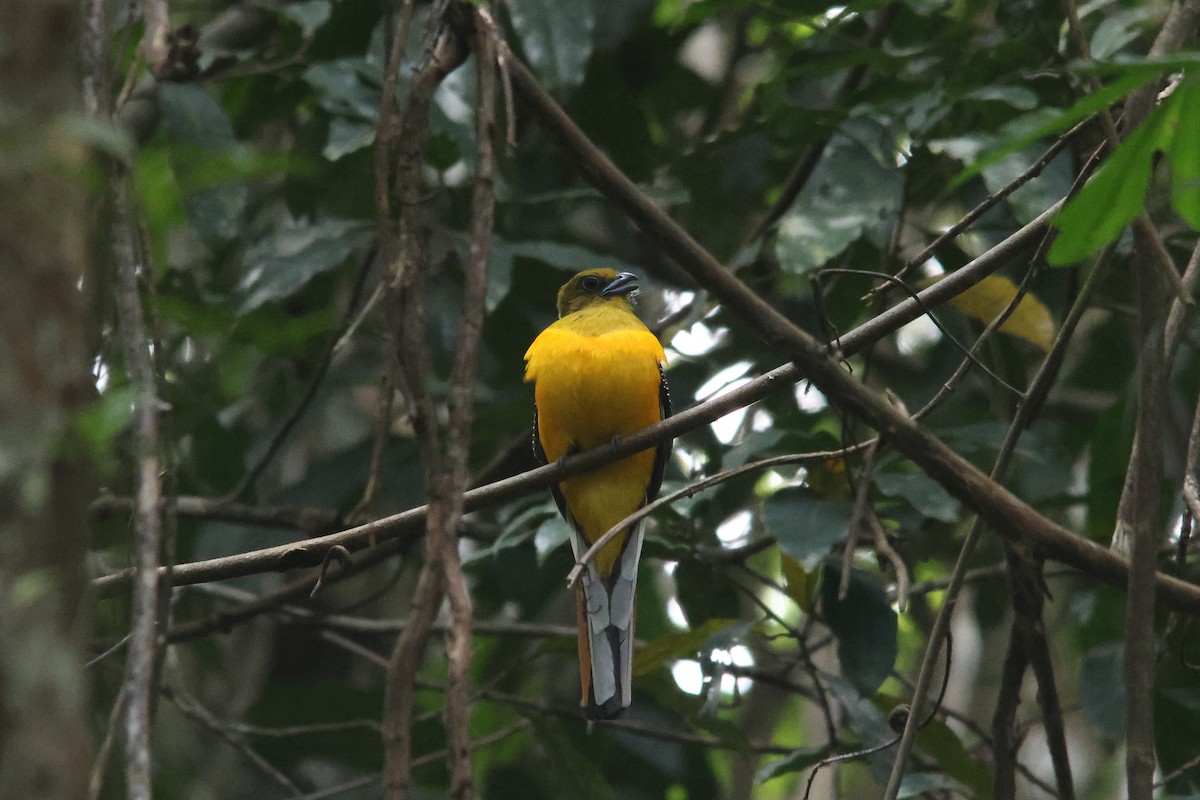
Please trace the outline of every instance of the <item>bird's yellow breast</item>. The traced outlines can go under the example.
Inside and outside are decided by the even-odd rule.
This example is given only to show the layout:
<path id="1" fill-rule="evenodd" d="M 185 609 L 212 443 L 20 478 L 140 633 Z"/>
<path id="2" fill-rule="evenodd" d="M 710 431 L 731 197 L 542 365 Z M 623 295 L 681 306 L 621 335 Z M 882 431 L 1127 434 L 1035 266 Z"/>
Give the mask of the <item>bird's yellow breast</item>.
<path id="1" fill-rule="evenodd" d="M 611 442 L 616 437 L 622 437 L 660 421 L 660 365 L 666 358 L 658 339 L 627 309 L 613 304 L 599 304 L 559 319 L 539 335 L 526 353 L 526 381 L 534 381 L 540 440 L 548 460 L 555 461 L 574 449 L 585 450 Z M 559 487 L 580 531 L 591 542 L 643 504 L 653 469 L 654 451 L 649 449 L 585 475 L 563 481 Z M 622 537 L 596 559 L 601 575 L 607 574 L 624 543 Z"/>
<path id="2" fill-rule="evenodd" d="M 609 442 L 616 436 L 624 436 L 660 420 L 660 364 L 666 359 L 659 341 L 632 313 L 604 308 L 580 311 L 557 321 L 536 338 L 526 354 L 526 381 L 535 381 L 535 396 L 545 452 L 550 461 L 558 459 L 572 446 L 585 450 Z"/>

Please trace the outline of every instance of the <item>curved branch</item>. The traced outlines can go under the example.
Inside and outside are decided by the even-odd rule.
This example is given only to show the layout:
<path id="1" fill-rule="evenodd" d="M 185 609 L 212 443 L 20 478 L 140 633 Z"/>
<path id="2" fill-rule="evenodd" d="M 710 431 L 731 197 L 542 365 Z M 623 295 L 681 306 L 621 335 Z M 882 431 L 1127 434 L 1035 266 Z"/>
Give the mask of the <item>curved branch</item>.
<path id="1" fill-rule="evenodd" d="M 1112 585 L 1123 586 L 1128 572 L 1127 561 L 1045 518 L 865 386 L 850 377 L 817 341 L 790 321 L 725 268 L 671 218 L 653 203 L 592 143 L 522 65 L 514 60 L 511 69 L 515 86 L 590 181 L 620 207 L 686 271 L 773 348 L 791 358 L 797 372 L 786 371 L 787 377 L 803 375 L 824 393 L 829 402 L 858 417 L 888 436 L 897 449 L 921 467 L 1004 537 L 1015 542 L 1029 535 L 1048 557 L 1073 565 Z M 1061 208 L 1062 200 L 986 254 L 989 270 L 976 266 L 984 256 L 921 293 L 929 305 L 931 291 L 941 288 L 947 298 L 999 267 L 1003 260 L 1041 235 L 1049 218 Z M 1200 589 L 1164 575 L 1158 575 L 1159 599 L 1200 614 Z M 896 306 L 855 331 L 864 339 L 902 313 L 899 308 L 917 309 L 916 304 Z M 863 340 L 848 336 L 841 341 L 846 350 Z"/>

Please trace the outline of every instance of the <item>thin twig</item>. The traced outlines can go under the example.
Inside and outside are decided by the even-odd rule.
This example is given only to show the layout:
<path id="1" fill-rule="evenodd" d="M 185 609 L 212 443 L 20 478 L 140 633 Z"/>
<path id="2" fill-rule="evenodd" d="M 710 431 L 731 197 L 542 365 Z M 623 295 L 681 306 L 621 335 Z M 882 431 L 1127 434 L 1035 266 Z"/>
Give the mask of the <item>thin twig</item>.
<path id="1" fill-rule="evenodd" d="M 303 792 L 294 782 L 249 746 L 238 732 L 232 730 L 195 699 L 164 685 L 160 690 L 162 695 L 172 702 L 184 716 L 202 725 L 228 744 L 261 773 L 276 783 L 292 797 L 300 796 Z"/>
<path id="2" fill-rule="evenodd" d="M 1163 775 L 1161 780 L 1155 783 L 1155 788 L 1158 789 L 1164 787 L 1190 770 L 1194 769 L 1200 765 L 1200 753 L 1167 774 Z"/>
<path id="3" fill-rule="evenodd" d="M 116 288 L 122 345 L 129 379 L 136 392 L 134 404 L 134 442 L 137 482 L 135 515 L 136 555 L 130 639 L 126 668 L 129 697 L 126 709 L 126 779 L 130 800 L 151 800 L 150 731 L 154 698 L 155 663 L 157 652 L 162 489 L 158 453 L 158 415 L 160 408 L 139 286 L 140 274 L 145 271 L 130 210 L 124 202 L 123 180 L 118 177 L 117 194 L 118 222 L 115 230 L 117 273 Z"/>
<path id="4" fill-rule="evenodd" d="M 856 479 L 854 502 L 842 551 L 841 572 L 837 594 L 839 602 L 844 602 L 849 592 L 851 575 L 855 551 L 860 530 L 863 526 L 863 519 L 871 512 L 869 504 L 870 486 L 873 479 L 876 459 L 882 437 L 874 441 L 865 449 L 859 473 Z"/>
<path id="5" fill-rule="evenodd" d="M 237 625 L 242 624 L 263 614 L 271 613 L 288 601 L 310 597 L 313 581 L 312 576 L 307 574 L 270 593 L 256 595 L 246 592 L 235 598 L 229 595 L 224 596 L 239 601 L 240 605 L 233 609 L 214 613 L 208 616 L 175 625 L 167 631 L 165 638 L 169 644 L 203 637 L 215 632 L 227 632 Z M 355 559 L 354 563 L 325 578 L 325 586 L 339 582 L 402 551 L 406 543 L 393 541 L 381 546 L 370 549 Z M 218 584 L 198 584 L 197 588 L 215 595 L 230 591 L 229 587 Z"/>
<path id="6" fill-rule="evenodd" d="M 407 619 L 375 619 L 350 616 L 343 614 L 329 614 L 305 607 L 279 602 L 269 612 L 281 615 L 284 622 L 319 627 L 342 632 L 364 635 L 376 635 L 397 634 L 410 624 Z M 515 620 L 494 619 L 473 621 L 473 634 L 485 636 L 542 638 L 559 636 L 572 637 L 578 633 L 574 626 L 522 622 Z M 220 598 L 243 603 L 252 602 L 260 597 L 251 592 L 220 584 L 214 584 L 201 587 L 204 592 Z M 449 632 L 449 623 L 435 622 L 431 629 L 437 633 Z"/>
<path id="7" fill-rule="evenodd" d="M 463 515 L 463 494 L 467 487 L 472 422 L 474 417 L 473 387 L 485 308 L 488 262 L 492 246 L 492 232 L 495 204 L 493 139 L 494 135 L 497 56 L 495 26 L 488 5 L 475 6 L 474 54 L 476 66 L 476 168 L 471 209 L 470 238 L 462 305 L 447 395 L 448 417 L 445 451 L 441 464 L 441 487 L 434 497 L 445 505 L 427 534 L 438 544 L 451 616 L 451 627 L 446 646 L 448 661 L 448 684 L 444 699 L 443 715 L 449 739 L 450 796 L 459 800 L 475 796 L 472 777 L 470 727 L 470 673 L 472 654 L 472 601 L 459 556 L 457 531 Z"/>
<path id="8" fill-rule="evenodd" d="M 122 682 L 121 686 L 110 710 L 104 736 L 95 755 L 90 776 L 87 796 L 87 800 L 98 800 L 104 783 L 104 777 L 108 764 L 110 754 L 120 719 L 124 713 L 128 695 L 127 684 Z"/>
<path id="9" fill-rule="evenodd" d="M 383 453 L 391 431 L 394 393 L 390 370 L 384 370 L 380 380 L 379 398 L 376 407 L 376 422 L 366 485 L 359 501 L 347 516 L 349 520 L 356 522 L 361 520 L 365 511 L 373 501 L 378 486 Z"/>
<path id="10" fill-rule="evenodd" d="M 644 505 L 613 526 L 594 542 L 576 561 L 567 578 L 567 588 L 573 590 L 587 564 L 592 562 L 599 551 L 619 534 L 660 508 L 747 473 L 778 466 L 803 464 L 808 462 L 843 457 L 873 444 L 876 440 L 872 439 L 859 445 L 835 450 L 781 455 L 750 462 L 701 479 Z M 742 560 L 745 556 L 739 553 L 736 560 Z M 773 542 L 768 536 L 764 541 Z"/>
<path id="11" fill-rule="evenodd" d="M 131 635 L 127 633 L 119 639 L 119 640 L 99 654 L 88 661 L 85 665 L 86 668 L 90 668 L 102 662 L 111 655 L 115 653 L 128 644 Z"/>
<path id="12" fill-rule="evenodd" d="M 350 296 L 339 335 L 334 340 L 334 344 L 327 348 L 304 393 L 284 422 L 271 438 L 262 453 L 245 472 L 235 487 L 228 492 L 220 502 L 231 503 L 251 488 L 280 450 L 316 397 L 332 364 L 337 351 L 337 344 L 347 335 L 356 311 L 356 307 L 368 274 L 376 256 L 376 244 L 371 245 L 364 256 Z"/>
<path id="13" fill-rule="evenodd" d="M 836 747 L 838 740 L 836 723 L 831 705 L 818 671 L 812 657 L 812 651 L 808 644 L 808 637 L 815 623 L 815 615 L 806 615 L 805 625 L 797 641 L 800 657 L 801 666 L 813 684 L 813 688 L 825 727 L 825 732 L 829 747 Z"/>
<path id="14" fill-rule="evenodd" d="M 345 782 L 323 790 L 304 795 L 296 800 L 326 800 L 337 795 L 370 787 L 383 781 L 381 775 L 372 775 Z M 470 747 L 472 751 L 500 741 L 529 727 L 531 723 L 527 720 L 521 719 L 488 735 L 472 741 Z M 413 768 L 445 760 L 449 755 L 448 750 L 439 750 L 419 757 L 413 760 Z"/>
<path id="15" fill-rule="evenodd" d="M 965 361 L 976 365 L 1001 386 L 1019 398 L 1023 396 L 1022 392 L 998 375 L 977 358 L 975 354 L 980 347 L 981 336 L 971 348 L 965 347 L 949 330 L 944 327 L 931 310 L 927 310 L 925 316 L 933 323 L 946 339 L 965 355 Z M 838 274 L 861 275 L 876 277 L 888 284 L 900 287 L 916 302 L 922 303 L 918 293 L 902 281 L 894 277 L 874 271 L 842 268 L 825 268 L 814 275 L 814 284 L 819 276 L 827 274 Z M 993 324 L 987 333 L 1001 326 L 1009 317 L 1024 294 L 1023 290 L 1018 290 L 1017 294 Z M 947 383 L 953 383 L 957 376 Z"/>
<path id="16" fill-rule="evenodd" d="M 904 720 L 904 730 L 918 730 L 926 726 L 935 719 L 942 705 L 948 686 L 953 653 L 953 639 L 948 633 L 945 638 L 945 661 L 944 672 L 940 691 L 929 712 L 924 719 L 918 723 L 920 703 L 916 701 L 910 706 Z M 805 800 L 810 796 L 813 782 L 819 770 L 826 766 L 845 761 L 864 757 L 903 743 L 903 733 L 892 739 L 875 746 L 829 757 L 816 764 L 810 773 L 804 795 Z"/>
<path id="17" fill-rule="evenodd" d="M 1063 711 L 1059 697 L 1051 654 L 1044 626 L 1039 618 L 1039 624 L 1033 631 L 1029 656 L 1029 661 L 1038 683 L 1037 699 L 1043 711 L 1042 724 L 1053 766 L 1059 800 L 1075 800 L 1075 791 L 1069 757 L 1067 735 L 1063 717 Z M 1041 579 L 1041 565 L 1038 563 L 1038 578 Z"/>
<path id="18" fill-rule="evenodd" d="M 874 510 L 869 508 L 867 519 L 874 538 L 874 548 L 877 554 L 881 555 L 891 564 L 896 578 L 894 594 L 898 609 L 903 612 L 907 607 L 910 591 L 909 587 L 910 578 L 907 566 L 904 561 L 891 545 L 888 534 Z"/>
<path id="19" fill-rule="evenodd" d="M 173 510 L 175 515 L 255 526 L 296 530 L 308 535 L 326 534 L 341 528 L 344 524 L 340 515 L 335 511 L 313 507 L 269 506 L 240 503 L 228 503 L 223 500 L 192 496 L 179 496 L 174 499 Z M 136 498 L 103 494 L 88 505 L 89 514 L 100 515 L 133 511 L 136 506 Z M 159 506 L 165 510 L 166 504 L 164 499 Z"/>

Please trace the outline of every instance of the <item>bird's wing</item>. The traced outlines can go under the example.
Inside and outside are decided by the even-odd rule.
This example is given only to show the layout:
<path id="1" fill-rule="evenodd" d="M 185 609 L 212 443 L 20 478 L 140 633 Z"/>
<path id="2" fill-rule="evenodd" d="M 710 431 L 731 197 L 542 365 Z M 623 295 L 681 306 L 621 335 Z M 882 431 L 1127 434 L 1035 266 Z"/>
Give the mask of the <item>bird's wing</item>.
<path id="1" fill-rule="evenodd" d="M 544 465 L 549 463 L 541 441 L 537 407 L 535 403 L 532 436 L 532 444 L 533 454 L 538 463 Z M 565 500 L 557 483 L 551 485 L 551 492 L 560 513 L 570 524 L 571 518 Z"/>

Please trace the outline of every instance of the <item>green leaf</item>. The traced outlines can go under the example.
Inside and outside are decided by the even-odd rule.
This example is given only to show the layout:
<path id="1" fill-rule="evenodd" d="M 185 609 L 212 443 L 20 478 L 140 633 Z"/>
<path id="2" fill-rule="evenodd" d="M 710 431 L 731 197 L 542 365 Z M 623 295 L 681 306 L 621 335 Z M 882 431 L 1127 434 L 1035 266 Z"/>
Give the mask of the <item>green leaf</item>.
<path id="1" fill-rule="evenodd" d="M 949 188 L 956 188 L 986 168 L 1013 153 L 1022 150 L 1045 137 L 1065 131 L 1077 123 L 1108 107 L 1152 79 L 1165 68 L 1156 64 L 1130 65 L 1122 77 L 1092 94 L 1085 97 L 1064 111 L 1056 112 L 1052 110 L 1038 109 L 1006 126 L 1007 140 L 995 149 L 976 160 L 953 179 Z"/>
<path id="2" fill-rule="evenodd" d="M 89 455 L 98 462 L 111 452 L 113 441 L 128 425 L 133 415 L 136 392 L 132 386 L 123 386 L 109 389 L 101 394 L 90 404 L 77 413 L 74 420 L 75 426 L 86 442 Z"/>
<path id="3" fill-rule="evenodd" d="M 1076 263 L 1117 238 L 1125 227 L 1142 211 L 1154 157 L 1157 152 L 1169 143 L 1169 137 L 1179 113 L 1179 108 L 1173 97 L 1159 107 L 1116 149 L 1079 193 L 1064 206 L 1052 223 L 1060 231 L 1046 257 L 1050 264 L 1058 266 Z"/>
<path id="4" fill-rule="evenodd" d="M 884 154 L 873 152 L 863 143 L 880 140 L 888 134 L 875 123 L 856 119 L 831 139 L 825 154 L 793 205 L 779 222 L 776 243 L 777 256 L 789 272 L 802 273 L 823 265 L 865 234 L 870 234 L 880 241 L 891 229 L 892 221 L 902 202 L 904 181 L 896 167 L 881 160 Z"/>
<path id="5" fill-rule="evenodd" d="M 816 764 L 830 753 L 828 745 L 815 745 L 799 748 L 789 755 L 781 759 L 768 764 L 759 771 L 755 779 L 755 783 L 763 783 L 777 777 L 784 775 L 802 771 Z"/>
<path id="6" fill-rule="evenodd" d="M 521 43 L 522 48 L 533 69 L 550 89 L 572 89 L 583 81 L 586 64 L 592 54 L 595 23 L 593 6 L 590 0 L 511 0 L 508 5 L 513 26 Z"/>
<path id="7" fill-rule="evenodd" d="M 874 482 L 881 492 L 890 497 L 897 497 L 905 500 L 924 516 L 946 522 L 957 521 L 960 505 L 942 486 L 922 472 L 914 472 L 878 472 L 874 477 Z"/>
<path id="8" fill-rule="evenodd" d="M 928 792 L 943 790 L 961 790 L 961 786 L 955 781 L 942 774 L 925 772 L 908 773 L 903 777 L 897 796 L 898 800 L 921 796 Z M 952 791 L 953 794 L 958 794 L 958 791 Z"/>
<path id="9" fill-rule="evenodd" d="M 1172 202 L 1177 212 L 1195 229 L 1200 229 L 1200 78 L 1191 77 L 1178 87 L 1172 97 L 1179 96 L 1174 102 L 1179 106 L 1179 119 L 1169 152 L 1172 175 Z"/>
<path id="10" fill-rule="evenodd" d="M 317 92 L 321 107 L 334 114 L 353 116 L 370 121 L 377 120 L 380 95 L 380 78 L 378 68 L 361 58 L 345 58 L 311 64 L 302 74 L 303 79 Z"/>
<path id="11" fill-rule="evenodd" d="M 896 736 L 881 713 L 869 697 L 864 697 L 848 682 L 837 675 L 822 673 L 821 676 L 831 694 L 843 711 L 846 725 L 866 748 L 873 748 L 895 740 Z M 888 780 L 894 755 L 894 748 L 886 748 L 865 757 L 865 761 L 872 778 L 882 785 Z"/>
<path id="12" fill-rule="evenodd" d="M 632 667 L 634 676 L 642 675 L 660 666 L 665 662 L 685 658 L 694 658 L 702 649 L 710 637 L 736 624 L 738 620 L 730 619 L 710 619 L 698 626 L 681 631 L 674 631 L 663 634 L 650 641 L 645 647 L 635 653 Z"/>
<path id="13" fill-rule="evenodd" d="M 1028 111 L 1037 108 L 1039 104 L 1037 94 L 1027 87 L 1001 84 L 980 87 L 961 96 L 963 100 L 971 100 L 1003 103 L 1024 111 Z"/>
<path id="14" fill-rule="evenodd" d="M 769 497 L 763 506 L 767 531 L 777 539 L 781 552 L 799 561 L 822 557 L 828 553 L 830 548 L 846 538 L 853 509 L 852 503 L 846 501 L 824 500 L 816 497 L 808 490 L 801 488 L 786 488 Z"/>
<path id="15" fill-rule="evenodd" d="M 338 116 L 331 121 L 322 154 L 328 161 L 335 161 L 347 155 L 372 145 L 375 139 L 375 124 L 355 120 Z"/>
<path id="16" fill-rule="evenodd" d="M 488 311 L 494 310 L 507 295 L 511 286 L 513 269 L 518 258 L 526 258 L 540 261 L 569 273 L 595 268 L 611 268 L 621 271 L 640 272 L 635 267 L 614 257 L 597 253 L 582 247 L 545 241 L 507 241 L 496 236 L 493 241 L 490 263 L 488 271 L 488 285 L 485 302 Z M 464 238 L 462 242 L 465 249 L 466 242 Z"/>
<path id="17" fill-rule="evenodd" d="M 238 312 L 244 314 L 266 303 L 290 296 L 317 275 L 338 267 L 355 251 L 368 243 L 372 235 L 368 225 L 356 221 L 330 218 L 310 225 L 286 226 L 248 249 L 244 257 L 248 271 L 238 287 L 244 298 Z"/>
<path id="18" fill-rule="evenodd" d="M 551 768 L 551 779 L 560 791 L 560 796 L 576 798 L 583 800 L 605 800 L 614 797 L 613 790 L 597 762 L 585 748 L 591 743 L 579 740 L 581 726 L 577 722 L 574 726 L 540 715 L 531 717 L 536 738 L 547 757 L 540 762 Z"/>
<path id="19" fill-rule="evenodd" d="M 527 543 L 538 534 L 540 525 L 549 517 L 562 519 L 546 504 L 540 503 L 527 508 L 515 515 L 504 524 L 498 537 L 486 545 L 464 555 L 461 562 L 464 566 L 484 559 L 494 559 L 504 550 Z"/>
<path id="20" fill-rule="evenodd" d="M 882 587 L 859 570 L 852 570 L 846 598 L 839 601 L 838 594 L 841 572 L 840 566 L 826 563 L 822 577 L 821 600 L 824 619 L 837 640 L 837 651 L 843 675 L 861 694 L 868 695 L 874 693 L 890 673 L 897 655 L 897 614 L 892 608 Z"/>
<path id="21" fill-rule="evenodd" d="M 1104 19 L 1097 25 L 1090 44 L 1090 54 L 1093 59 L 1106 60 L 1112 57 L 1123 47 L 1145 33 L 1145 21 L 1162 16 L 1163 8 L 1150 5 L 1142 7 L 1119 10 L 1106 9 Z"/>
<path id="22" fill-rule="evenodd" d="M 1117 641 L 1099 645 L 1091 649 L 1084 655 L 1080 669 L 1080 696 L 1085 718 L 1104 739 L 1117 742 L 1124 736 L 1125 720 L 1125 693 L 1123 673 L 1124 643 Z"/>
<path id="23" fill-rule="evenodd" d="M 190 221 L 205 242 L 211 246 L 225 243 L 233 239 L 240 231 L 240 223 L 248 198 L 248 189 L 240 183 L 212 186 L 216 181 L 204 171 L 212 168 L 214 162 L 197 157 L 198 153 L 226 153 L 234 149 L 238 143 L 231 123 L 224 110 L 200 84 L 191 83 L 159 82 L 157 92 L 163 122 L 171 147 L 169 153 L 170 163 L 180 185 L 186 192 L 183 202 Z"/>
<path id="24" fill-rule="evenodd" d="M 305 37 L 310 37 L 330 18 L 332 10 L 330 0 L 300 0 L 281 5 L 278 9 L 278 13 L 299 25 Z"/>

